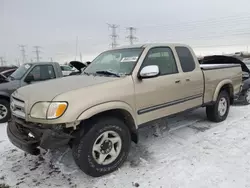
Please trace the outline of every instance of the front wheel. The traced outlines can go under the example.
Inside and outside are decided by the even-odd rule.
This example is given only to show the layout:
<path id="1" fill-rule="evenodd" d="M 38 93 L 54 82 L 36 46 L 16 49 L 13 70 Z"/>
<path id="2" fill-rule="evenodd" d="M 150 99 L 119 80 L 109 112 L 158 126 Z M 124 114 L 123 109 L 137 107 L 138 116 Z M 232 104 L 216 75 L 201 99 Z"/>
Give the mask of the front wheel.
<path id="1" fill-rule="evenodd" d="M 82 171 L 89 175 L 94 177 L 98 177 L 112 172 L 119 168 L 123 164 L 127 157 L 129 152 L 131 142 L 131 138 L 129 130 L 122 120 L 111 117 L 102 117 L 104 118 L 99 118 L 92 123 L 92 125 L 82 125 L 85 126 L 92 127 L 84 134 L 80 134 L 76 137 L 74 141 L 72 150 L 75 161 Z"/>
<path id="2" fill-rule="evenodd" d="M 8 121 L 10 118 L 11 114 L 10 109 L 10 105 L 9 101 L 2 99 L 0 99 L 0 123 L 4 123 Z"/>
<path id="3" fill-rule="evenodd" d="M 229 112 L 230 106 L 230 100 L 228 92 L 224 91 L 221 91 L 217 99 L 217 100 L 214 105 L 210 106 L 207 106 L 206 109 L 207 118 L 211 121 L 215 122 L 219 122 L 224 121 L 227 117 Z"/>

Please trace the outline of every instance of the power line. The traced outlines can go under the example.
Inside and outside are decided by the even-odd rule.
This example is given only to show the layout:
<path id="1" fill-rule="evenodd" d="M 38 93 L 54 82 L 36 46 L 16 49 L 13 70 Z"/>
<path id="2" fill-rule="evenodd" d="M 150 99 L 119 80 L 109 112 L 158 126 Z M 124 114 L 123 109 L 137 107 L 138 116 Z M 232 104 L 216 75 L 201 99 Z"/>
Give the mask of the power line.
<path id="1" fill-rule="evenodd" d="M 249 32 L 250 28 L 249 25 L 250 19 L 244 21 L 230 22 L 215 23 L 207 24 L 202 24 L 184 25 L 180 25 L 172 26 L 169 24 L 167 28 L 165 25 L 164 25 L 152 27 L 150 29 L 151 32 L 158 32 L 162 33 L 163 32 L 167 34 L 177 34 L 195 33 L 193 32 L 198 33 L 204 32 L 208 33 L 218 33 L 218 31 L 223 31 L 227 33 L 230 31 L 241 30 L 239 31 L 244 31 L 248 30 Z M 149 31 L 149 28 L 148 28 L 144 31 Z"/>
<path id="2" fill-rule="evenodd" d="M 23 65 L 26 61 L 26 50 L 25 49 L 26 45 L 19 45 L 22 58 L 22 63 Z"/>
<path id="3" fill-rule="evenodd" d="M 248 22 L 250 18 L 250 15 L 246 15 L 248 16 L 240 17 L 237 16 L 231 17 L 218 18 L 203 20 L 193 21 L 187 22 L 183 22 L 171 23 L 160 25 L 143 25 L 139 27 L 141 28 L 162 27 L 166 27 L 170 28 L 175 27 L 184 27 L 188 26 L 191 27 L 199 25 L 205 25 L 226 23 L 230 23 L 235 22 L 237 23 L 241 21 L 246 21 Z"/>
<path id="4" fill-rule="evenodd" d="M 114 48 L 118 46 L 117 39 L 118 38 L 117 31 L 116 30 L 119 26 L 115 24 L 109 24 L 107 23 L 110 29 L 111 27 L 112 31 L 112 32 L 110 36 L 111 36 L 112 44 L 111 42 L 111 47 Z"/>
<path id="5" fill-rule="evenodd" d="M 134 27 L 127 27 L 128 32 L 129 30 L 129 35 L 125 38 L 128 38 L 131 46 L 132 45 L 134 44 L 134 40 L 135 40 L 138 38 L 134 36 L 134 32 L 136 32 L 136 28 Z"/>
<path id="6" fill-rule="evenodd" d="M 245 31 L 245 32 L 240 32 L 240 30 L 234 30 L 235 31 L 237 32 L 231 32 L 230 34 L 230 31 L 234 31 L 232 30 L 228 30 L 228 32 L 224 32 L 208 33 L 210 35 L 201 35 L 189 36 L 182 35 L 178 36 L 171 36 L 165 37 L 164 41 L 165 40 L 169 40 L 177 42 L 176 41 L 176 40 L 180 41 L 185 42 L 192 40 L 209 40 L 217 38 L 224 40 L 228 38 L 229 37 L 237 36 L 238 40 L 243 38 L 239 38 L 240 37 L 248 38 L 249 35 L 250 37 L 250 32 L 246 30 Z M 151 39 L 155 41 L 158 39 Z"/>
<path id="7" fill-rule="evenodd" d="M 192 39 L 203 39 L 208 40 L 208 39 L 210 40 L 216 38 L 226 38 L 232 36 L 243 36 L 250 35 L 250 32 L 235 32 L 237 33 L 225 34 L 221 33 L 218 35 L 211 35 L 205 36 L 203 35 L 199 36 L 183 37 L 182 38 L 185 40 L 190 39 L 194 40 Z M 177 37 L 180 39 L 182 37 Z"/>
<path id="8" fill-rule="evenodd" d="M 34 46 L 35 50 L 36 51 L 32 51 L 36 53 L 36 58 L 37 62 L 40 62 L 40 52 L 42 51 L 38 50 L 42 47 L 40 46 Z"/>
<path id="9" fill-rule="evenodd" d="M 220 44 L 208 45 L 204 45 L 196 46 L 190 45 L 194 48 L 203 48 L 218 47 L 227 47 L 242 46 L 246 46 L 246 44 L 244 43 L 233 43 L 229 44 Z"/>

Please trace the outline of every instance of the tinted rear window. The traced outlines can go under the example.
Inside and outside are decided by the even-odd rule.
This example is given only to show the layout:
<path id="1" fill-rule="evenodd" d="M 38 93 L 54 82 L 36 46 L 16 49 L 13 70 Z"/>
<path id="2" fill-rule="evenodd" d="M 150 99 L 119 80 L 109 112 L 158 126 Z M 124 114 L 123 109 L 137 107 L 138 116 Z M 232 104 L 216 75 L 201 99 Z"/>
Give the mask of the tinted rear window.
<path id="1" fill-rule="evenodd" d="M 194 70 L 195 68 L 195 63 L 192 55 L 189 49 L 185 47 L 175 47 L 176 51 L 180 61 L 183 72 L 190 72 Z"/>

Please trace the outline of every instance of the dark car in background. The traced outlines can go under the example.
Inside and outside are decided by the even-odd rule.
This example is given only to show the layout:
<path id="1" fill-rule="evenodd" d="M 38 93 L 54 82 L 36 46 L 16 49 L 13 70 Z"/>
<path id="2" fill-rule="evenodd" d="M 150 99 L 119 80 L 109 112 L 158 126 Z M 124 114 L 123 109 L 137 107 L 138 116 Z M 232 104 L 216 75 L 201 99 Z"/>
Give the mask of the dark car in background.
<path id="1" fill-rule="evenodd" d="M 13 68 L 11 69 L 5 70 L 0 73 L 7 78 L 8 77 L 14 72 L 15 72 L 17 68 Z"/>
<path id="2" fill-rule="evenodd" d="M 8 77 L 14 72 L 15 72 L 18 67 L 14 66 L 9 67 L 3 66 L 1 67 L 0 68 L 0 83 L 2 83 L 6 82 Z"/>
<path id="3" fill-rule="evenodd" d="M 201 61 L 200 59 L 200 64 L 240 64 L 242 69 L 243 74 L 242 75 L 243 84 L 241 93 L 240 94 L 235 96 L 235 101 L 242 103 L 246 105 L 250 104 L 250 64 L 250 59 L 248 64 L 235 57 L 229 56 L 218 55 L 214 55 L 212 56 L 205 56 Z"/>
<path id="4" fill-rule="evenodd" d="M 0 66 L 0 72 L 2 72 L 6 70 L 15 69 L 19 68 L 16 66 Z"/>
<path id="5" fill-rule="evenodd" d="M 55 62 L 40 62 L 38 63 L 26 63 L 22 65 L 17 69 L 10 75 L 6 78 L 2 73 L 2 81 L 0 85 L 0 123 L 4 123 L 5 122 L 9 119 L 11 115 L 10 110 L 10 97 L 13 92 L 17 89 L 24 86 L 52 79 L 59 78 L 63 77 L 61 69 L 59 64 Z M 20 108 L 18 105 L 16 108 Z"/>

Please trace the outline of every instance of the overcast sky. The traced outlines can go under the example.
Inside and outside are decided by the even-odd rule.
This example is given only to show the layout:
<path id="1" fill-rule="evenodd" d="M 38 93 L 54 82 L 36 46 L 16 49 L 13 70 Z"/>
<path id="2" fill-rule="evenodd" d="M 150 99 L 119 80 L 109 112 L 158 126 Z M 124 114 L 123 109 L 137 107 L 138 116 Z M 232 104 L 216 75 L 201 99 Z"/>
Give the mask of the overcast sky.
<path id="1" fill-rule="evenodd" d="M 15 62 L 16 57 L 21 60 L 21 56 L 18 44 L 22 44 L 27 45 L 26 49 L 27 59 L 35 59 L 35 55 L 33 47 L 35 44 L 41 46 L 41 56 L 43 61 L 48 61 L 51 57 L 56 61 L 62 63 L 66 61 L 74 60 L 76 52 L 76 37 L 78 36 L 78 53 L 77 60 L 81 51 L 83 60 L 91 60 L 93 56 L 104 50 L 108 49 L 111 41 L 109 35 L 111 32 L 106 23 L 113 23 L 119 25 L 118 33 L 119 37 L 118 41 L 119 45 L 128 44 L 126 27 L 133 26 L 137 28 L 136 36 L 138 37 L 137 43 L 152 42 L 180 42 L 189 44 L 194 47 L 197 54 L 212 53 L 230 52 L 234 50 L 247 50 L 247 45 L 250 45 L 250 1 L 248 0 L 184 0 L 125 0 L 92 0 L 90 1 L 84 0 L 0 0 L 0 56 L 4 56 L 9 63 Z"/>

